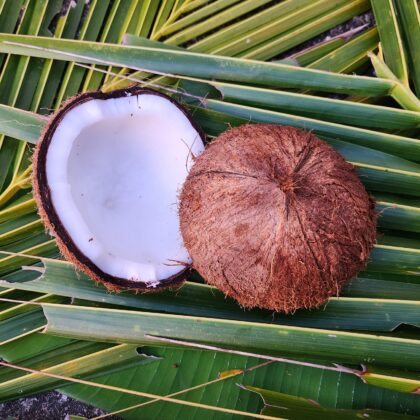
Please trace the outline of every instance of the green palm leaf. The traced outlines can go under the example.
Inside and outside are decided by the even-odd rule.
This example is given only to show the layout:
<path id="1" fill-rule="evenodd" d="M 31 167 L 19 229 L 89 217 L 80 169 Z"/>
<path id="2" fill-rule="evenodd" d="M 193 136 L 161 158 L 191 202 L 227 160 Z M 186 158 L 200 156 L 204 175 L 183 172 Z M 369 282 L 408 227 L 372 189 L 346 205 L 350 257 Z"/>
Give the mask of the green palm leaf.
<path id="1" fill-rule="evenodd" d="M 287 0 L 283 1 L 191 0 L 113 0 L 65 3 L 61 0 L 0 0 L 0 135 L 0 253 L 0 355 L 8 362 L 46 372 L 28 374 L 10 367 L 0 367 L 0 395 L 5 399 L 44 390 L 58 388 L 67 394 L 112 411 L 149 401 L 148 405 L 118 414 L 125 418 L 235 418 L 234 414 L 144 398 L 123 391 L 137 390 L 162 396 L 180 393 L 173 398 L 256 414 L 264 407 L 259 396 L 235 385 L 255 386 L 301 416 L 315 415 L 299 397 L 318 401 L 327 416 L 356 414 L 328 409 L 359 410 L 372 416 L 420 415 L 420 398 L 412 393 L 418 386 L 420 273 L 419 216 L 419 100 L 410 90 L 408 80 L 418 89 L 417 41 L 419 32 L 417 3 L 389 1 L 383 10 L 372 1 L 378 26 L 353 32 L 297 52 L 292 50 L 304 41 L 370 8 L 368 0 Z M 82 91 L 127 85 L 124 75 L 199 95 L 215 91 L 204 104 L 180 94 L 210 138 L 232 126 L 253 120 L 288 124 L 313 129 L 355 165 L 367 189 L 376 197 L 381 233 L 366 271 L 347 285 L 340 298 L 332 298 L 325 308 L 283 316 L 260 311 L 244 311 L 195 275 L 180 291 L 152 295 L 112 294 L 76 272 L 70 264 L 42 258 L 43 268 L 31 255 L 58 258 L 55 241 L 43 231 L 30 190 L 30 144 L 36 142 L 50 112 L 66 98 Z M 169 342 L 167 338 L 248 351 L 293 358 L 295 363 L 274 362 L 248 371 L 266 359 L 223 352 L 181 348 L 180 342 Z M 119 392 L 70 382 L 65 377 L 79 377 L 122 388 Z M 350 363 L 360 374 L 328 369 L 332 363 Z M 362 96 L 368 104 L 359 103 L 352 98 L 331 98 L 327 92 Z M 370 55 L 379 77 L 363 76 Z M 303 365 L 318 359 L 326 368 Z M 259 61 L 281 55 L 278 64 Z M 65 375 L 61 380 L 47 376 L 50 371 Z M 276 408 L 263 409 L 267 415 L 280 415 Z M 384 56 L 375 55 L 380 37 Z M 138 355 L 134 348 L 150 344 Z M 361 376 L 360 363 L 369 365 Z M 88 68 L 75 65 L 75 61 L 87 64 Z M 154 77 L 163 73 L 172 77 Z"/>

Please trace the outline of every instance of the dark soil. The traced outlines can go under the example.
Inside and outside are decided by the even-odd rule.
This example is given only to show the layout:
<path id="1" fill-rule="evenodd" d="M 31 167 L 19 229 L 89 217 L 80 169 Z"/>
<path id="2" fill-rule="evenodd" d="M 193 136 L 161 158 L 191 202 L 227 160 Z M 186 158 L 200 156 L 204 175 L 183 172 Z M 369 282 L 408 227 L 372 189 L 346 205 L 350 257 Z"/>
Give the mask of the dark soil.
<path id="1" fill-rule="evenodd" d="M 24 420 L 28 419 L 33 420 L 63 420 L 67 418 L 71 415 L 76 415 L 88 418 L 99 416 L 106 413 L 104 411 L 84 403 L 78 401 L 56 391 L 52 391 L 33 396 L 33 397 L 24 398 L 0 404 L 0 420 Z M 111 416 L 106 419 L 115 420 L 119 418 L 115 416 Z"/>

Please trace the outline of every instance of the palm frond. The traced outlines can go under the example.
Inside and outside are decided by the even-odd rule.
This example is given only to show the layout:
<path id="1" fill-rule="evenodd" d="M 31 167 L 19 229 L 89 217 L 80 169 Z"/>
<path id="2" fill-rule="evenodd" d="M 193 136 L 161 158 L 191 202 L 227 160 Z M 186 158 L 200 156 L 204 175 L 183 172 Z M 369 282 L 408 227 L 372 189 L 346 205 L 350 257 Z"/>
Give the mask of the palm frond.
<path id="1" fill-rule="evenodd" d="M 255 388 L 268 402 L 294 409 L 298 416 L 350 416 L 366 414 L 383 418 L 420 414 L 419 381 L 420 222 L 420 145 L 418 137 L 420 103 L 409 84 L 419 89 L 418 43 L 420 30 L 417 4 L 414 0 L 382 2 L 362 0 L 243 0 L 101 0 L 66 2 L 59 0 L 0 0 L 0 274 L 0 356 L 17 367 L 0 367 L 0 398 L 9 399 L 53 388 L 111 411 L 122 410 L 122 418 L 235 418 L 235 410 L 246 416 L 280 416 L 284 411 L 264 405 Z M 245 311 L 194 275 L 180 291 L 149 295 L 111 294 L 76 271 L 72 265 L 60 260 L 55 242 L 42 228 L 30 190 L 30 154 L 50 114 L 68 97 L 87 90 L 121 87 L 136 81 L 165 90 L 185 102 L 210 139 L 229 127 L 251 121 L 287 124 L 313 130 L 354 164 L 368 191 L 376 197 L 381 232 L 366 270 L 343 290 L 342 297 L 330 299 L 325 308 L 286 316 L 258 310 Z M 378 26 L 359 29 L 307 47 L 302 43 L 371 8 L 371 2 Z M 308 399 L 318 401 L 322 407 L 308 408 Z M 370 59 L 377 77 L 363 75 L 371 70 Z M 21 368 L 33 369 L 28 375 Z M 238 381 L 250 390 L 237 386 Z"/>

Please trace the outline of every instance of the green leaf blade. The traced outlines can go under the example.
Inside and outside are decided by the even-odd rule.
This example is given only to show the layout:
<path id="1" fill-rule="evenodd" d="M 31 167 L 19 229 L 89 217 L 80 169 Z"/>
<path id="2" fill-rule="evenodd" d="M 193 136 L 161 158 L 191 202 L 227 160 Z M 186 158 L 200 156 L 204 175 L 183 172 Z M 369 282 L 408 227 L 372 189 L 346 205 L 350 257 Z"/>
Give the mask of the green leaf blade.
<path id="1" fill-rule="evenodd" d="M 401 82 L 408 86 L 408 73 L 405 52 L 396 16 L 394 4 L 392 0 L 371 0 L 372 8 L 374 13 L 385 58 L 387 64 L 391 70 Z"/>

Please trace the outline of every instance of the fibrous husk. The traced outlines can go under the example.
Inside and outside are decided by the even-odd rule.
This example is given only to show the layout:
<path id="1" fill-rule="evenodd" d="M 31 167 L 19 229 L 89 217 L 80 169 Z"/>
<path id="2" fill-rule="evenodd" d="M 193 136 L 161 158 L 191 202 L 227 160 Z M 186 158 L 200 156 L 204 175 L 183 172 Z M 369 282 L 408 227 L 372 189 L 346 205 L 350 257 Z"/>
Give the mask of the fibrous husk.
<path id="1" fill-rule="evenodd" d="M 208 283 L 217 287 L 247 308 L 258 307 L 278 311 L 291 312 L 297 309 L 317 307 L 330 297 L 338 294 L 343 285 L 365 266 L 375 240 L 376 217 L 373 204 L 352 166 L 327 144 L 311 133 L 291 127 L 272 125 L 244 125 L 225 132 L 216 139 L 196 161 L 187 178 L 181 194 L 180 217 L 182 235 L 195 267 Z"/>

